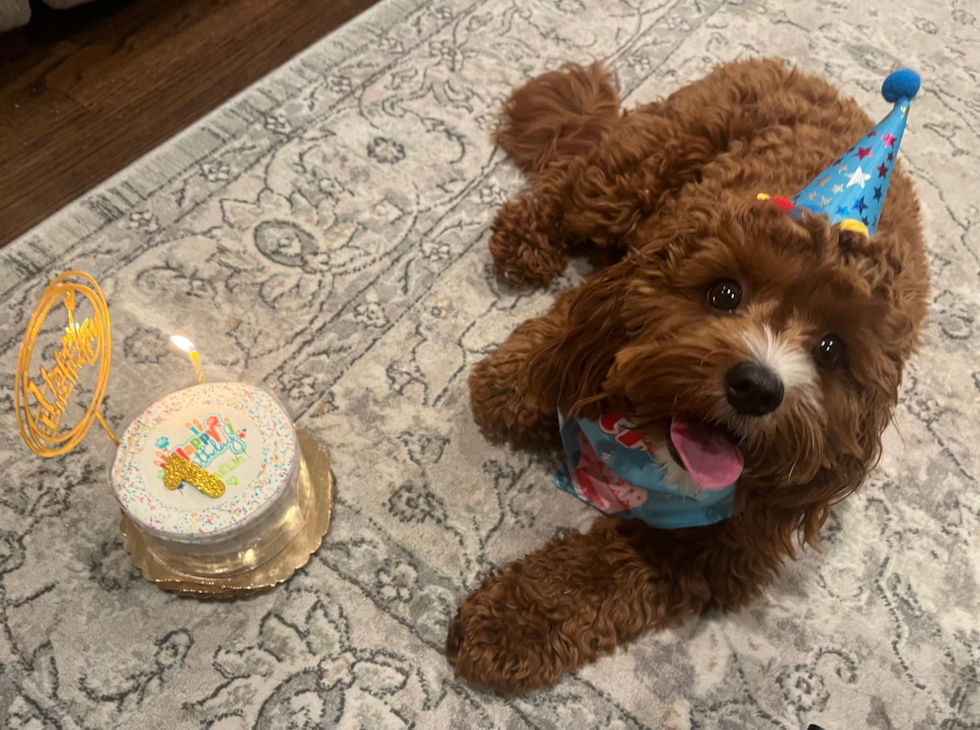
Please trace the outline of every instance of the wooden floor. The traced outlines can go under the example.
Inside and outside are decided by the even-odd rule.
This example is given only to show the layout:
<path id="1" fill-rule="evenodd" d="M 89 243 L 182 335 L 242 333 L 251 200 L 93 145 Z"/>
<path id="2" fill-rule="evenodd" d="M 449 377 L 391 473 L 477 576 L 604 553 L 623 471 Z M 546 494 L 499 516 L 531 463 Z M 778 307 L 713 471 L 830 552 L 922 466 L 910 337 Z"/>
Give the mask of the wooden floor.
<path id="1" fill-rule="evenodd" d="M 0 35 L 0 157 L 0 247 L 225 101 L 323 36 L 369 7 L 376 0 L 103 0 L 68 11 L 55 11 L 33 0 L 33 22 L 22 31 Z"/>

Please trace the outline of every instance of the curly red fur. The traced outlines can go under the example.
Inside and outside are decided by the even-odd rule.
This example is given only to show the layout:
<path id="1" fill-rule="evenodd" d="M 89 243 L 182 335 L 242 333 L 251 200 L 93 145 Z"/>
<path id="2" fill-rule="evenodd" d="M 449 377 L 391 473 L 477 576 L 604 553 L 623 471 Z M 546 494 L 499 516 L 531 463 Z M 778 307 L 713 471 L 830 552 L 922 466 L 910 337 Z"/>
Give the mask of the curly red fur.
<path id="1" fill-rule="evenodd" d="M 500 275 L 519 283 L 543 283 L 562 270 L 572 247 L 592 247 L 613 262 L 580 286 L 562 293 L 549 314 L 521 325 L 501 347 L 476 366 L 469 380 L 475 418 L 490 437 L 530 446 L 557 439 L 557 413 L 592 418 L 613 409 L 628 412 L 650 434 L 663 437 L 672 415 L 693 413 L 724 423 L 741 435 L 746 468 L 736 487 L 737 514 L 712 526 L 664 531 L 635 520 L 604 516 L 585 534 L 568 535 L 494 573 L 463 603 L 448 635 L 447 654 L 460 676 L 507 693 L 538 687 L 653 628 L 668 626 L 699 612 L 744 606 L 770 583 L 785 558 L 794 558 L 799 541 L 813 544 L 833 504 L 856 490 L 880 456 L 881 438 L 897 399 L 904 363 L 913 351 L 926 309 L 928 276 L 917 202 L 910 181 L 896 168 L 876 235 L 870 241 L 807 213 L 798 221 L 756 198 L 757 194 L 789 195 L 803 187 L 873 126 L 867 115 L 823 80 L 788 69 L 780 61 L 754 60 L 729 64 L 667 98 L 621 115 L 617 95 L 604 69 L 573 66 L 538 78 L 512 95 L 498 139 L 529 177 L 530 188 L 500 208 L 490 248 Z M 765 419 L 741 419 L 724 409 L 721 385 L 725 370 L 746 357 L 746 332 L 775 331 L 789 346 L 807 354 L 822 334 L 833 331 L 847 342 L 845 362 L 833 371 L 814 371 L 813 382 L 790 392 L 778 410 Z M 738 280 L 746 299 L 734 315 L 723 315 L 707 306 L 705 288 L 720 277 Z"/>

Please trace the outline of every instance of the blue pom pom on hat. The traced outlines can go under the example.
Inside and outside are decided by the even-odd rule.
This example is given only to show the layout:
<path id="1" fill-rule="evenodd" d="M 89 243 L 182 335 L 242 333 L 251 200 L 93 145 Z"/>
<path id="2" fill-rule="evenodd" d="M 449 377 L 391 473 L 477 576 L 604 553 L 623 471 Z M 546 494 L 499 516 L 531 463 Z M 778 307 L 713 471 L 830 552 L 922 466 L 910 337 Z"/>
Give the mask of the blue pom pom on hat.
<path id="1" fill-rule="evenodd" d="M 882 94 L 887 102 L 896 103 L 903 99 L 910 100 L 915 97 L 920 87 L 920 79 L 917 73 L 909 69 L 901 69 L 889 75 L 885 80 L 882 86 Z"/>
<path id="2" fill-rule="evenodd" d="M 886 101 L 896 104 L 891 113 L 815 179 L 790 199 L 794 205 L 828 217 L 831 224 L 840 224 L 842 229 L 856 231 L 870 237 L 876 230 L 905 127 L 910 103 L 920 89 L 920 78 L 913 70 L 901 69 L 890 74 L 883 83 L 882 94 Z"/>

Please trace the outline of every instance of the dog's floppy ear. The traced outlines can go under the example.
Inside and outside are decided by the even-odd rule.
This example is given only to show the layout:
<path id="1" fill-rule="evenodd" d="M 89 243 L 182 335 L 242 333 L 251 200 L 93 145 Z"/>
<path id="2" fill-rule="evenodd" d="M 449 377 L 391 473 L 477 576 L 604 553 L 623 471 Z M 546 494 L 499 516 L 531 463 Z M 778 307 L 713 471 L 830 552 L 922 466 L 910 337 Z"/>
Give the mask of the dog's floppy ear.
<path id="1" fill-rule="evenodd" d="M 813 478 L 790 489 L 769 489 L 764 500 L 778 518 L 778 529 L 788 535 L 795 533 L 805 542 L 816 545 L 818 532 L 828 518 L 832 506 L 846 498 L 860 487 L 867 475 L 877 464 L 882 452 L 882 435 L 892 415 L 895 394 L 891 390 L 893 382 L 881 382 L 878 387 L 864 388 L 857 397 L 847 402 L 826 403 L 836 415 L 828 424 L 824 461 Z M 835 398 L 829 391 L 825 398 Z"/>
<path id="2" fill-rule="evenodd" d="M 896 277 L 902 273 L 902 263 L 891 253 L 896 247 L 887 234 L 879 233 L 873 239 L 851 230 L 840 229 L 835 225 L 836 241 L 836 254 L 841 264 L 859 274 L 867 283 L 874 294 L 887 299 Z"/>
<path id="3" fill-rule="evenodd" d="M 527 360 L 526 376 L 529 391 L 542 399 L 540 404 L 550 410 L 559 409 L 567 416 L 598 418 L 602 411 L 605 394 L 603 385 L 619 348 L 628 340 L 622 317 L 622 303 L 633 262 L 625 260 L 600 272 L 576 289 L 565 294 L 569 299 L 565 326 Z"/>

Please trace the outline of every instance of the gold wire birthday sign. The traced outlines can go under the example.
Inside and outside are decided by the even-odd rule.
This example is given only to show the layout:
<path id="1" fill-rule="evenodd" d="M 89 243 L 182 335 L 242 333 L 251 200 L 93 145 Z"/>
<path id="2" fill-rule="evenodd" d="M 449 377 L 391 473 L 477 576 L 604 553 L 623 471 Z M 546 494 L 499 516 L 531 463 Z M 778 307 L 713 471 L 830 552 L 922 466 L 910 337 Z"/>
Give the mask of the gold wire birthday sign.
<path id="1" fill-rule="evenodd" d="M 21 436 L 32 451 L 44 457 L 51 457 L 66 453 L 77 445 L 97 419 L 117 447 L 120 443 L 100 413 L 107 386 L 111 355 L 110 321 L 106 300 L 96 281 L 84 272 L 72 270 L 59 275 L 48 284 L 33 312 L 18 354 L 15 389 L 16 412 Z M 212 498 L 220 497 L 226 488 L 222 480 L 173 453 L 166 461 L 164 482 L 167 489 L 176 489 L 184 480 Z M 67 314 L 67 326 L 53 355 L 53 363 L 41 364 L 37 377 L 31 377 L 31 363 L 38 336 L 47 317 L 58 304 L 62 304 Z M 84 414 L 76 424 L 65 430 L 62 420 L 71 396 L 79 382 L 80 372 L 95 367 L 98 371 L 94 394 Z M 81 296 L 91 305 L 94 314 L 78 324 L 74 318 Z M 203 377 L 194 349 L 192 358 L 202 383 Z"/>
<path id="2" fill-rule="evenodd" d="M 118 440 L 101 415 L 100 410 L 107 386 L 111 352 L 109 315 L 105 298 L 96 281 L 84 272 L 72 270 L 55 277 L 45 289 L 32 315 L 19 351 L 16 370 L 15 397 L 18 426 L 25 443 L 36 453 L 45 457 L 57 456 L 75 448 L 96 419 L 118 447 Z M 66 311 L 68 323 L 52 361 L 41 365 L 37 377 L 31 377 L 30 368 L 35 345 L 45 319 L 60 303 Z M 90 368 L 98 368 L 97 380 L 92 399 L 80 420 L 66 430 L 62 419 L 82 371 Z M 93 317 L 86 317 L 80 324 L 74 320 L 80 297 L 91 305 Z"/>

